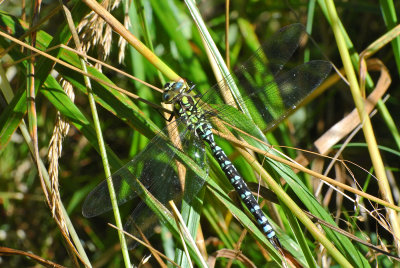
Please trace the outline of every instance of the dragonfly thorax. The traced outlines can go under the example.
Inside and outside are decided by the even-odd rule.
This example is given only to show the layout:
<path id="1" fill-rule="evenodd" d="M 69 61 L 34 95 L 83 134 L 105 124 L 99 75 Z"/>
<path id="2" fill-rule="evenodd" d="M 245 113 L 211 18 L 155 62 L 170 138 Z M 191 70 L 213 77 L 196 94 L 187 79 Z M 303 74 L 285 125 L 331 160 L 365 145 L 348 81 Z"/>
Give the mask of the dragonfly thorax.
<path id="1" fill-rule="evenodd" d="M 164 103 L 169 104 L 173 103 L 182 98 L 183 94 L 188 90 L 188 88 L 183 80 L 181 80 L 177 82 L 169 82 L 164 85 L 164 90 L 162 98 Z"/>
<path id="2" fill-rule="evenodd" d="M 163 103 L 174 104 L 174 111 L 179 118 L 185 123 L 190 130 L 194 130 L 195 134 L 204 138 L 211 133 L 211 125 L 207 123 L 203 110 L 198 106 L 195 99 L 196 97 L 191 95 L 190 93 L 194 86 L 188 87 L 184 80 L 181 80 L 177 82 L 172 82 L 166 83 L 164 87 L 163 99 Z"/>

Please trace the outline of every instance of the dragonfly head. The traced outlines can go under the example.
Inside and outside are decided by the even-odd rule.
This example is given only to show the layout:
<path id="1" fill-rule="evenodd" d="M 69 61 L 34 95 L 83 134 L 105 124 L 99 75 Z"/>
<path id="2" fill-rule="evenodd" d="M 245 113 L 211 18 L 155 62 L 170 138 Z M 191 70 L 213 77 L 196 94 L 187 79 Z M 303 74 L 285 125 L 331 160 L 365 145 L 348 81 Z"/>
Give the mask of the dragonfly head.
<path id="1" fill-rule="evenodd" d="M 182 79 L 177 82 L 169 82 L 165 84 L 164 88 L 164 92 L 162 98 L 163 102 L 167 104 L 173 103 L 175 101 L 181 96 L 181 94 L 185 92 L 187 87 L 186 86 L 185 82 Z"/>

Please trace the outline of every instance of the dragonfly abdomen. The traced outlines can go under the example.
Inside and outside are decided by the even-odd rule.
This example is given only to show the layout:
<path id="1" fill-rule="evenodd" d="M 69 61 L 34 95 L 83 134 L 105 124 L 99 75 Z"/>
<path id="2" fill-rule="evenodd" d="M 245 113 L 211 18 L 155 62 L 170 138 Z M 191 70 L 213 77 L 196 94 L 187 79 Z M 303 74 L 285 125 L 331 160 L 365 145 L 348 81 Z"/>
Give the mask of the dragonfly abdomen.
<path id="1" fill-rule="evenodd" d="M 222 149 L 222 148 L 217 145 L 215 141 L 211 130 L 212 128 L 210 124 L 206 123 L 200 123 L 196 128 L 196 132 L 204 141 L 208 143 L 213 154 L 215 158 L 218 162 L 234 188 L 239 195 L 242 200 L 255 218 L 258 224 L 261 228 L 264 233 L 273 245 L 278 249 L 278 240 L 275 233 L 272 228 L 263 212 L 259 206 L 254 196 L 251 192 L 246 183 L 235 167 Z"/>

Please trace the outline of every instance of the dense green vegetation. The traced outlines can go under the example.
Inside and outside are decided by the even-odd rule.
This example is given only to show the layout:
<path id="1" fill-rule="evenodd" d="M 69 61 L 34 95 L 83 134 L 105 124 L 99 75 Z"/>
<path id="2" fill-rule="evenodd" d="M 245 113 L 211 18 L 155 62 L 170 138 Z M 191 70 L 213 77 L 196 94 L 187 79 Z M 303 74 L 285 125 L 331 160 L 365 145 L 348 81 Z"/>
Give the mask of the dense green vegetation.
<path id="1" fill-rule="evenodd" d="M 148 267 L 159 267 L 164 263 L 173 266 L 161 253 L 185 268 L 190 262 L 198 266 L 224 267 L 228 265 L 258 267 L 298 264 L 305 267 L 352 266 L 392 266 L 399 254 L 400 223 L 398 218 L 400 137 L 398 132 L 399 108 L 400 40 L 398 36 L 396 10 L 393 1 L 232 1 L 227 8 L 226 1 L 202 1 L 198 3 L 174 1 L 111 1 L 100 7 L 92 0 L 68 2 L 62 9 L 59 1 L 43 2 L 39 13 L 30 2 L 24 8 L 19 1 L 6 1 L 1 5 L 0 128 L 0 267 L 22 267 L 49 262 L 65 266 L 92 266 L 123 267 L 147 261 Z M 119 207 L 120 217 L 110 212 L 94 218 L 84 219 L 81 210 L 85 197 L 98 184 L 139 153 L 166 123 L 162 111 L 171 107 L 161 106 L 161 92 L 135 80 L 132 75 L 159 89 L 168 81 L 182 77 L 196 83 L 199 93 L 209 89 L 229 70 L 236 70 L 271 36 L 282 27 L 297 22 L 304 24 L 311 37 L 305 38 L 288 66 L 313 59 L 330 60 L 335 67 L 323 84 L 300 105 L 295 113 L 265 134 L 275 153 L 254 141 L 251 155 L 232 141 L 222 138 L 218 140 L 247 181 L 260 191 L 260 199 L 275 228 L 285 250 L 284 258 L 274 249 L 252 221 L 251 214 L 244 209 L 216 162 L 211 159 L 199 174 L 210 173 L 199 196 L 202 201 L 191 205 L 197 213 L 187 216 L 189 232 L 197 233 L 196 244 L 185 238 L 186 256 L 174 219 L 164 216 L 167 223 L 148 240 L 154 250 L 139 245 L 135 250 L 127 250 L 124 241 L 108 223 L 122 226 L 138 199 Z M 222 54 L 221 58 L 208 56 L 206 47 Z M 153 203 L 160 217 L 164 208 Z M 263 72 L 260 68 L 255 70 L 255 81 Z"/>

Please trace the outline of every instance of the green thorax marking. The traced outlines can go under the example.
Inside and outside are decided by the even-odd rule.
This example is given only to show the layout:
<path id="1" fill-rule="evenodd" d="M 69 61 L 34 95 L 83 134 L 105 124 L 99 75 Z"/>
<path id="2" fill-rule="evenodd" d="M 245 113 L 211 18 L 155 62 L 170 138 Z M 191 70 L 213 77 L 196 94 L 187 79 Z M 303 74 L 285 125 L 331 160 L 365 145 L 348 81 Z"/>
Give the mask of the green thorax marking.
<path id="1" fill-rule="evenodd" d="M 164 103 L 174 104 L 174 110 L 177 116 L 184 117 L 185 121 L 188 125 L 193 125 L 196 127 L 199 122 L 204 121 L 203 113 L 204 113 L 202 109 L 196 105 L 196 101 L 197 102 L 191 92 L 192 88 L 189 88 L 183 80 L 179 80 L 181 81 L 167 83 L 164 87 L 163 99 Z"/>
<path id="2" fill-rule="evenodd" d="M 182 95 L 181 99 L 176 101 L 175 107 L 176 107 L 179 114 L 179 116 L 185 116 L 187 120 L 187 123 L 196 125 L 202 118 L 203 112 L 201 108 L 195 105 L 196 103 L 194 97 L 187 94 L 188 95 Z"/>

